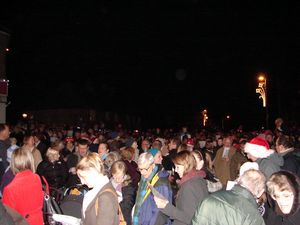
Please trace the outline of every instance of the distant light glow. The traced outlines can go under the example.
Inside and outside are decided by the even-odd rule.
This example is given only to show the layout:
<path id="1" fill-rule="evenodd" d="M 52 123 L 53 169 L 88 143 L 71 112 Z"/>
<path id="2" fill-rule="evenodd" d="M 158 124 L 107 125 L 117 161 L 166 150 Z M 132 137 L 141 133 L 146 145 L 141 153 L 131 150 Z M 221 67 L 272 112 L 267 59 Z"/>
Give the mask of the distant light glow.
<path id="1" fill-rule="evenodd" d="M 24 113 L 23 112 L 22 116 L 25 120 L 28 116 L 28 114 Z"/>
<path id="2" fill-rule="evenodd" d="M 6 48 L 5 51 L 8 52 L 11 50 L 8 48 Z"/>

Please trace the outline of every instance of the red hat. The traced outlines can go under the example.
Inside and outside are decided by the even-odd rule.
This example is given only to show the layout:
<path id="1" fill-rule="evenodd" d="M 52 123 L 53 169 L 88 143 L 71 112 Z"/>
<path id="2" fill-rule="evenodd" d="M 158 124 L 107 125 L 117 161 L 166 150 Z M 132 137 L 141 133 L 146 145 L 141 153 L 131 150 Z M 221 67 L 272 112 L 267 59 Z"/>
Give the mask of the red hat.
<path id="1" fill-rule="evenodd" d="M 257 158 L 266 158 L 275 152 L 273 151 L 275 150 L 270 149 L 269 145 L 267 141 L 259 137 L 254 137 L 250 142 L 246 143 L 245 148 L 245 152 L 248 153 Z"/>
<path id="2" fill-rule="evenodd" d="M 266 135 L 269 135 L 274 136 L 272 132 L 273 131 L 267 130 L 263 133 Z"/>
<path id="3" fill-rule="evenodd" d="M 189 145 L 194 146 L 194 142 L 192 138 L 188 138 L 187 141 L 187 143 L 185 144 Z"/>
<path id="4" fill-rule="evenodd" d="M 74 142 L 74 138 L 72 137 L 66 137 L 65 140 L 65 142 Z"/>

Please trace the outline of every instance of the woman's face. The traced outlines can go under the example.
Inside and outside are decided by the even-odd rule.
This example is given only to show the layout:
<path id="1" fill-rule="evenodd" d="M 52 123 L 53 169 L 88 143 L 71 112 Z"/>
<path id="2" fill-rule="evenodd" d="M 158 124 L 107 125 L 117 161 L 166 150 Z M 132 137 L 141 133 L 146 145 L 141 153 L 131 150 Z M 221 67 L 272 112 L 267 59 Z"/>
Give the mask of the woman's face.
<path id="1" fill-rule="evenodd" d="M 114 174 L 112 174 L 112 175 L 115 182 L 119 184 L 122 183 L 123 183 L 125 176 L 126 175 L 122 172 L 118 172 Z"/>
<path id="2" fill-rule="evenodd" d="M 91 168 L 87 170 L 79 170 L 78 169 L 77 174 L 80 179 L 81 183 L 86 185 L 90 188 L 93 188 L 95 185 L 95 180 L 97 180 L 99 176 L 99 174 L 95 169 Z"/>
<path id="3" fill-rule="evenodd" d="M 291 211 L 294 201 L 294 194 L 290 191 L 286 190 L 282 192 L 280 192 L 274 196 L 274 201 L 275 199 L 281 211 L 285 214 L 289 214 Z"/>
<path id="4" fill-rule="evenodd" d="M 180 178 L 182 178 L 184 173 L 184 166 L 183 165 L 175 164 L 175 172 L 177 172 Z"/>
<path id="5" fill-rule="evenodd" d="M 100 156 L 101 156 L 108 153 L 108 149 L 107 149 L 105 144 L 100 144 L 98 148 L 98 152 Z"/>

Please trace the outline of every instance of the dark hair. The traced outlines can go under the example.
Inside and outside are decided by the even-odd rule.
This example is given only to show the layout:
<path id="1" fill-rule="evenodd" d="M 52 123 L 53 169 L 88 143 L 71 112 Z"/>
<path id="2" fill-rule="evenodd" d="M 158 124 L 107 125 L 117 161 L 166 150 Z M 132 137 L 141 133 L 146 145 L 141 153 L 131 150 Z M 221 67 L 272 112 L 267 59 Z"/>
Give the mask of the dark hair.
<path id="1" fill-rule="evenodd" d="M 89 145 L 89 141 L 85 139 L 80 139 L 76 142 L 80 145 Z"/>
<path id="2" fill-rule="evenodd" d="M 292 143 L 290 141 L 286 136 L 282 135 L 283 136 L 279 136 L 277 139 L 277 143 L 278 145 L 282 145 L 286 148 L 290 148 L 292 147 Z"/>
<path id="3" fill-rule="evenodd" d="M 4 131 L 6 128 L 7 127 L 9 126 L 6 124 L 1 123 L 0 126 L 0 132 Z"/>

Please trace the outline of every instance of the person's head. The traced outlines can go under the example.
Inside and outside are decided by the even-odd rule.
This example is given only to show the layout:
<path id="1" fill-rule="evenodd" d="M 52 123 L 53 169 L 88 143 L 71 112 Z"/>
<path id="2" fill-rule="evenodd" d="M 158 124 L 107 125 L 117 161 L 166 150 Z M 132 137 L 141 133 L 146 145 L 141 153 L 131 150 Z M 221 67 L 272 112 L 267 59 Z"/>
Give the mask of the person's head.
<path id="1" fill-rule="evenodd" d="M 85 139 L 79 139 L 77 142 L 78 146 L 76 147 L 78 147 L 78 151 L 79 155 L 83 157 L 87 155 L 89 147 L 89 141 Z"/>
<path id="2" fill-rule="evenodd" d="M 51 148 L 48 148 L 47 153 L 46 151 L 46 156 L 49 161 L 52 162 L 58 161 L 60 156 L 59 153 L 59 151 L 55 149 Z"/>
<path id="3" fill-rule="evenodd" d="M 281 118 L 277 118 L 275 121 L 275 125 L 277 128 L 281 126 L 283 123 L 283 119 Z"/>
<path id="4" fill-rule="evenodd" d="M 135 149 L 131 147 L 127 147 L 129 148 L 126 148 L 120 151 L 121 156 L 123 160 L 126 160 L 131 161 L 133 159 L 135 151 Z"/>
<path id="5" fill-rule="evenodd" d="M 81 183 L 86 185 L 90 188 L 93 188 L 97 182 L 98 178 L 104 176 L 104 165 L 99 154 L 95 153 L 89 153 L 89 154 L 82 158 L 76 167 L 77 174 L 81 181 Z"/>
<path id="6" fill-rule="evenodd" d="M 204 165 L 204 161 L 202 153 L 199 151 L 196 150 L 191 152 L 194 157 L 196 161 L 196 170 L 200 170 L 202 169 Z"/>
<path id="7" fill-rule="evenodd" d="M 135 149 L 139 148 L 138 147 L 137 143 L 134 138 L 130 137 L 126 140 L 126 144 L 125 142 L 126 147 L 133 147 Z"/>
<path id="8" fill-rule="evenodd" d="M 279 153 L 287 151 L 285 150 L 293 147 L 292 146 L 292 145 L 290 141 L 286 136 L 282 135 L 283 136 L 279 136 L 276 141 L 276 151 Z"/>
<path id="9" fill-rule="evenodd" d="M 74 138 L 72 137 L 68 137 L 66 138 L 65 139 L 65 145 L 67 149 L 72 150 L 73 150 L 74 146 Z"/>
<path id="10" fill-rule="evenodd" d="M 194 140 L 192 138 L 188 138 L 187 143 L 186 141 L 187 148 L 189 151 L 193 151 L 194 147 Z"/>
<path id="11" fill-rule="evenodd" d="M 127 173 L 127 167 L 125 163 L 123 161 L 119 160 L 113 163 L 111 167 L 111 171 L 112 177 L 116 183 L 127 183 L 124 185 L 127 185 L 130 179 L 130 177 Z"/>
<path id="12" fill-rule="evenodd" d="M 10 140 L 11 145 L 16 145 L 17 143 L 17 139 L 13 137 L 11 137 Z"/>
<path id="13" fill-rule="evenodd" d="M 223 138 L 221 137 L 220 136 L 217 140 L 217 146 L 223 146 Z"/>
<path id="14" fill-rule="evenodd" d="M 51 148 L 57 150 L 58 151 L 62 151 L 60 150 L 64 149 L 65 146 L 63 141 L 61 140 L 57 140 L 51 143 Z"/>
<path id="15" fill-rule="evenodd" d="M 147 153 L 143 153 L 139 156 L 137 164 L 138 164 L 138 168 L 142 176 L 146 179 L 148 179 L 150 176 L 153 170 L 155 165 L 154 162 L 154 158 L 151 153 L 145 152 Z"/>
<path id="16" fill-rule="evenodd" d="M 168 149 L 170 150 L 174 149 L 178 149 L 178 148 L 180 144 L 180 139 L 178 138 L 172 138 L 169 143 L 168 145 Z"/>
<path id="17" fill-rule="evenodd" d="M 152 148 L 156 149 L 161 150 L 162 146 L 162 142 L 160 140 L 156 139 L 152 144 L 151 148 Z"/>
<path id="18" fill-rule="evenodd" d="M 110 152 L 108 153 L 106 159 L 105 157 L 105 162 L 104 162 L 107 167 L 110 168 L 111 168 L 112 164 L 116 161 L 120 160 L 121 158 L 120 154 L 118 153 L 120 152 L 115 151 L 114 152 Z"/>
<path id="19" fill-rule="evenodd" d="M 151 154 L 152 154 L 152 155 L 154 158 L 154 164 L 162 164 L 162 152 L 160 150 L 153 148 L 152 148 L 147 151 Z"/>
<path id="20" fill-rule="evenodd" d="M 23 144 L 28 147 L 30 148 L 35 146 L 33 145 L 35 144 L 34 141 L 34 137 L 31 135 L 25 135 L 23 139 Z"/>
<path id="21" fill-rule="evenodd" d="M 223 143 L 224 147 L 230 148 L 232 145 L 232 138 L 230 137 L 226 137 L 223 139 Z"/>
<path id="22" fill-rule="evenodd" d="M 146 151 L 150 148 L 150 144 L 149 140 L 145 139 L 144 139 L 141 144 L 141 146 L 142 150 Z"/>
<path id="23" fill-rule="evenodd" d="M 11 168 L 13 173 L 16 174 L 23 171 L 28 170 L 32 170 L 30 171 L 35 172 L 34 160 L 31 151 L 25 148 L 19 148 L 14 151 L 13 151 L 12 155 L 11 164 Z"/>
<path id="24" fill-rule="evenodd" d="M 102 158 L 103 155 L 107 155 L 109 151 L 109 148 L 107 143 L 100 143 L 98 147 L 98 153 Z"/>
<path id="25" fill-rule="evenodd" d="M 6 124 L 0 124 L 0 140 L 5 140 L 9 138 L 10 131 L 9 130 L 9 126 Z"/>
<path id="26" fill-rule="evenodd" d="M 238 178 L 238 184 L 243 187 L 245 188 L 252 193 L 255 198 L 257 198 L 261 197 L 261 196 L 265 190 L 265 185 L 266 179 L 264 175 L 261 171 L 253 169 L 250 169 L 246 171 Z"/>
<path id="27" fill-rule="evenodd" d="M 273 173 L 267 182 L 267 187 L 268 191 L 272 198 L 276 201 L 277 205 L 282 213 L 284 214 L 288 214 L 292 213 L 297 209 L 299 194 L 299 186 L 300 188 L 299 178 L 294 174 L 290 172 L 286 171 L 278 171 L 280 172 Z"/>
<path id="28" fill-rule="evenodd" d="M 178 174 L 180 178 L 181 178 L 188 173 L 194 169 L 196 169 L 196 160 L 195 158 L 190 151 L 181 151 L 183 152 L 179 152 L 172 160 L 175 165 L 175 170 Z"/>
<path id="29" fill-rule="evenodd" d="M 35 133 L 34 136 L 34 140 L 35 144 L 39 143 L 40 141 L 44 140 L 44 135 L 42 133 L 38 132 L 39 133 Z"/>
<path id="30" fill-rule="evenodd" d="M 246 143 L 245 146 L 244 150 L 250 160 L 255 162 L 257 159 L 262 158 L 266 158 L 270 156 L 270 155 L 274 153 L 274 150 L 270 149 L 268 142 L 266 140 L 259 137 L 256 137 L 251 140 L 251 141 Z"/>

